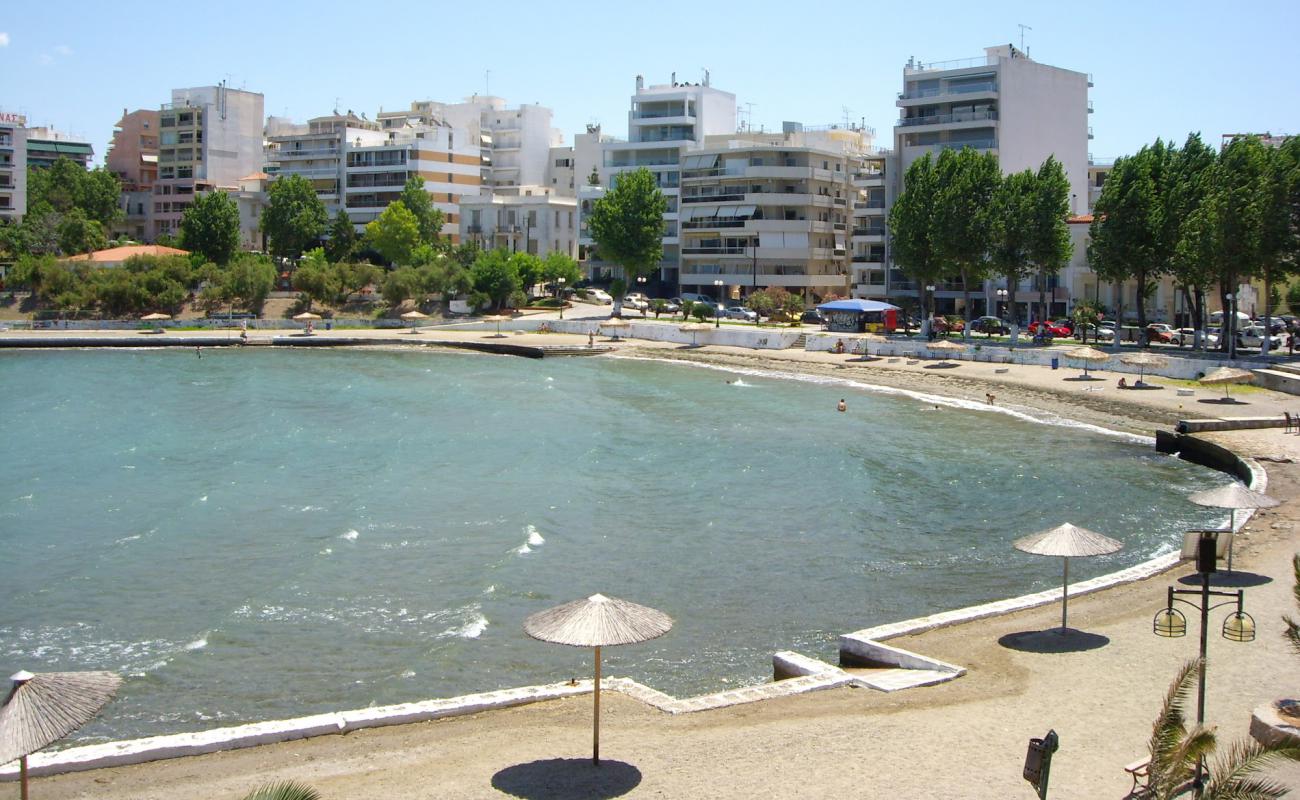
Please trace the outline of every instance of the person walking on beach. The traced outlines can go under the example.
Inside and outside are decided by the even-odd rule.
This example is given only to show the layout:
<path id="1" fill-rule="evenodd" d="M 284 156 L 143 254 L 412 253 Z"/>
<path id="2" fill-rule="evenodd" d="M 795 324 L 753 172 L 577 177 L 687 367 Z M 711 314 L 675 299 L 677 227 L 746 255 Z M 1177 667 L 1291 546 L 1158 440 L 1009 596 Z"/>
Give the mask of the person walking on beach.
<path id="1" fill-rule="evenodd" d="M 846 412 L 847 408 L 846 400 L 842 398 L 838 401 L 837 410 L 840 412 Z"/>
<path id="2" fill-rule="evenodd" d="M 588 338 L 588 348 L 594 348 L 594 331 L 589 331 Z"/>

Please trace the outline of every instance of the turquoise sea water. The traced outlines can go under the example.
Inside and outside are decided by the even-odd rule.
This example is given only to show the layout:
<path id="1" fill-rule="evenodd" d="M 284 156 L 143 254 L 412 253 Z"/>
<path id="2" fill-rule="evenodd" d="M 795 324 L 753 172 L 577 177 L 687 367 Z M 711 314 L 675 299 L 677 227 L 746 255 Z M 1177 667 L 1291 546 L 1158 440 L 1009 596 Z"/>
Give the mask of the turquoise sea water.
<path id="1" fill-rule="evenodd" d="M 128 677 L 119 698 L 82 735 L 118 738 L 561 680 L 590 673 L 590 652 L 532 641 L 521 632 L 526 615 L 598 591 L 659 608 L 676 618 L 675 630 L 658 641 L 606 651 L 607 675 L 628 675 L 674 695 L 687 695 L 768 680 L 774 650 L 791 649 L 834 660 L 837 634 L 865 626 L 1056 586 L 1061 562 L 1014 552 L 1012 539 L 1068 520 L 1125 541 L 1117 555 L 1072 562 L 1072 578 L 1109 572 L 1168 550 L 1183 528 L 1221 520 L 1184 500 L 1186 494 L 1227 480 L 1126 438 L 1012 417 L 986 408 L 957 408 L 840 385 L 738 374 L 681 365 L 615 359 L 519 359 L 448 352 L 230 351 L 83 351 L 0 353 L 0 412 L 7 446 L 0 474 L 0 672 L 112 668 Z"/>

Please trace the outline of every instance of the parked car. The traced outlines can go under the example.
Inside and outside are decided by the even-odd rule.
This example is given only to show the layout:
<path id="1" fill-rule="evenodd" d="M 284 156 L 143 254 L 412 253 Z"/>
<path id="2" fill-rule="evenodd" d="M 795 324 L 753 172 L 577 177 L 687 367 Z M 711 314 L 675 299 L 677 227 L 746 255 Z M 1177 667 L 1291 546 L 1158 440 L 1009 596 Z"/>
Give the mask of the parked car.
<path id="1" fill-rule="evenodd" d="M 1010 326 L 1003 320 L 994 316 L 982 316 L 972 321 L 971 326 L 971 332 L 978 333 L 1004 335 L 1010 333 Z"/>
<path id="2" fill-rule="evenodd" d="M 1265 332 L 1262 325 L 1253 325 L 1240 329 L 1237 333 L 1236 342 L 1238 347 L 1247 347 L 1256 348 L 1261 347 L 1264 341 Z M 1269 349 L 1273 350 L 1285 347 L 1286 340 L 1284 336 L 1272 333 L 1269 337 Z"/>
<path id="3" fill-rule="evenodd" d="M 1040 321 L 1034 321 L 1029 326 L 1029 334 L 1038 336 L 1040 327 L 1045 327 L 1047 335 L 1059 338 L 1068 337 L 1072 335 L 1071 329 L 1050 322 L 1045 325 Z"/>
<path id="4" fill-rule="evenodd" d="M 808 309 L 801 314 L 800 322 L 806 324 L 824 324 L 825 320 L 820 311 L 816 309 Z"/>
<path id="5" fill-rule="evenodd" d="M 674 314 L 680 311 L 680 301 L 675 298 L 671 299 L 657 299 L 651 301 L 651 310 L 659 303 L 663 303 L 663 313 Z"/>
<path id="6" fill-rule="evenodd" d="M 600 289 L 592 288 L 586 289 L 588 299 L 592 300 L 600 304 L 607 305 L 612 305 L 613 299 L 608 293 Z"/>
<path id="7" fill-rule="evenodd" d="M 1147 334 L 1149 342 L 1169 343 L 1173 342 L 1174 330 L 1170 325 L 1162 323 L 1152 323 L 1147 325 Z"/>
<path id="8" fill-rule="evenodd" d="M 623 307 L 633 310 L 639 311 L 643 313 L 649 308 L 648 302 L 640 299 L 632 295 L 628 295 L 623 298 Z"/>
<path id="9" fill-rule="evenodd" d="M 1081 334 L 1086 333 L 1087 339 L 1102 342 L 1110 342 L 1114 340 L 1115 336 L 1115 331 L 1113 327 L 1101 327 L 1089 323 L 1082 326 L 1075 326 L 1074 337 L 1078 339 L 1083 338 Z"/>
<path id="10" fill-rule="evenodd" d="M 732 306 L 725 309 L 725 318 L 730 319 L 757 322 L 758 318 L 758 314 L 752 310 L 739 306 Z"/>

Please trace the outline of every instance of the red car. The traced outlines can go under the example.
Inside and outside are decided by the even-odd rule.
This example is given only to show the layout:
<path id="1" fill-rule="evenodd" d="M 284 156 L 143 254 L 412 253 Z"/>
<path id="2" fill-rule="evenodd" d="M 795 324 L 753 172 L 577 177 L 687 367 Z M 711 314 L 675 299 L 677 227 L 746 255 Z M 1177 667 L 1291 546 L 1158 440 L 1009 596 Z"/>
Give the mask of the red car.
<path id="1" fill-rule="evenodd" d="M 1069 328 L 1054 322 L 1049 322 L 1045 324 L 1047 333 L 1051 336 L 1057 338 L 1062 338 L 1071 336 L 1072 332 Z M 1037 335 L 1040 327 L 1043 323 L 1036 321 L 1029 325 L 1029 331 L 1031 335 Z"/>

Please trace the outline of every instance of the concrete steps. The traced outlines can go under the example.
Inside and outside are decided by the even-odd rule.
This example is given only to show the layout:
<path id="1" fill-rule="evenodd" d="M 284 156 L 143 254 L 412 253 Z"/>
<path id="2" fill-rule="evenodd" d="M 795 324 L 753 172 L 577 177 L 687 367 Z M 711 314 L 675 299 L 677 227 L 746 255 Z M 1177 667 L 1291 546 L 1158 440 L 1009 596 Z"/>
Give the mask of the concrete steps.
<path id="1" fill-rule="evenodd" d="M 807 339 L 807 334 L 800 334 L 789 346 L 787 349 L 806 349 Z"/>

